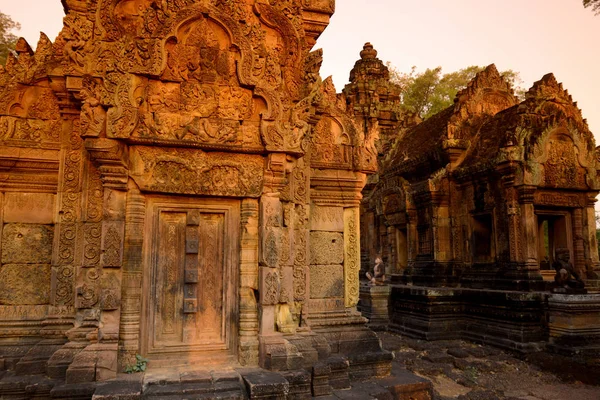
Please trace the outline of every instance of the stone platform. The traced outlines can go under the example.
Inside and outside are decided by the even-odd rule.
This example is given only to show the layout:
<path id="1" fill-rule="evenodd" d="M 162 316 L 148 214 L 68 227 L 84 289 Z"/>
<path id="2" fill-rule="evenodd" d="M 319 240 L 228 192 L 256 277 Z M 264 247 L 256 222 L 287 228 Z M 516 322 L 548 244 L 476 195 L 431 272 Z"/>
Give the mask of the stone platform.
<path id="1" fill-rule="evenodd" d="M 368 399 L 431 400 L 433 395 L 431 382 L 419 377 L 404 369 L 400 363 L 394 361 L 391 375 L 384 378 L 364 380 L 344 381 L 337 379 L 323 379 L 323 374 L 315 380 L 315 371 L 303 370 L 280 372 L 272 372 L 257 368 L 245 369 L 225 369 L 217 371 L 182 368 L 152 368 L 145 373 L 129 374 L 119 374 L 117 378 L 111 381 L 73 384 L 66 384 L 37 376 L 5 375 L 0 381 L 2 392 L 2 399 L 129 400 L 145 399 L 152 400 L 205 399 L 237 400 L 250 399 L 309 399 L 313 398 L 326 399 Z"/>
<path id="2" fill-rule="evenodd" d="M 548 350 L 563 355 L 598 359 L 600 355 L 600 294 L 578 294 L 574 295 L 562 294 L 553 294 L 548 297 L 549 319 L 549 337 Z"/>
<path id="3" fill-rule="evenodd" d="M 542 322 L 545 316 L 548 293 L 542 292 L 525 292 L 502 290 L 491 290 L 460 288 L 427 287 L 400 285 L 393 285 L 390 300 L 390 319 L 389 330 L 412 338 L 434 340 L 466 339 L 524 353 L 539 351 L 545 349 L 548 334 Z"/>

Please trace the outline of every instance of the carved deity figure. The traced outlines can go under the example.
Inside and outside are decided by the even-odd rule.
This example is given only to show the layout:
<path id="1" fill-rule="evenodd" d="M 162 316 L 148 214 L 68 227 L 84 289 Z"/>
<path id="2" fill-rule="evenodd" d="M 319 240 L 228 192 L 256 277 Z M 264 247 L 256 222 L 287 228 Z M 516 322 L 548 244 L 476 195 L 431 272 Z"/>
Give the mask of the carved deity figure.
<path id="1" fill-rule="evenodd" d="M 385 283 L 385 269 L 381 257 L 377 257 L 375 260 L 375 264 L 373 269 L 373 273 L 367 271 L 366 275 L 369 280 L 371 285 L 381 285 Z"/>
<path id="2" fill-rule="evenodd" d="M 558 288 L 571 289 L 583 289 L 585 285 L 584 283 L 575 270 L 570 260 L 570 254 L 568 249 L 561 248 L 556 250 L 556 261 L 553 262 L 553 267 L 556 271 L 555 280 Z"/>

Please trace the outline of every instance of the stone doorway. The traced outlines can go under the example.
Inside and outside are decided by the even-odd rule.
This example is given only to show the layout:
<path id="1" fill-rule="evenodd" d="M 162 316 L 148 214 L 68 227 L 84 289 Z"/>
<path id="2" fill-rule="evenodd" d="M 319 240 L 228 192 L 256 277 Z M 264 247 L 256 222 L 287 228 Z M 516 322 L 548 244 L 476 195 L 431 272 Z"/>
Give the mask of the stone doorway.
<path id="1" fill-rule="evenodd" d="M 572 240 L 572 233 L 570 213 L 568 211 L 546 210 L 537 210 L 538 238 L 538 258 L 540 267 L 540 271 L 545 280 L 553 281 L 555 272 L 552 266 L 555 259 L 557 249 L 568 249 L 570 254 L 570 259 L 572 263 L 574 262 Z"/>
<path id="2" fill-rule="evenodd" d="M 237 302 L 239 239 L 239 201 L 220 199 L 211 200 L 197 199 L 156 199 L 149 200 L 146 230 L 144 284 L 144 323 L 141 330 L 142 352 L 151 359 L 168 360 L 170 365 L 202 362 L 208 359 L 227 362 L 233 362 L 237 347 Z"/>

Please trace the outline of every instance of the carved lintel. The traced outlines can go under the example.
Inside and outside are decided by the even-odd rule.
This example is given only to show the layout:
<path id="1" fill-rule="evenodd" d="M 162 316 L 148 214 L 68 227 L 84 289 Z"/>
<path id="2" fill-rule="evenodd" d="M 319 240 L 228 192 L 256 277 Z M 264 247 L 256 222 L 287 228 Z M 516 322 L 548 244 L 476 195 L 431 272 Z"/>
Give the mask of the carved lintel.
<path id="1" fill-rule="evenodd" d="M 126 145 L 116 140 L 103 138 L 93 139 L 89 138 L 85 140 L 85 146 L 89 153 L 92 160 L 98 167 L 104 187 L 120 190 L 126 190 L 128 178 L 128 150 Z"/>

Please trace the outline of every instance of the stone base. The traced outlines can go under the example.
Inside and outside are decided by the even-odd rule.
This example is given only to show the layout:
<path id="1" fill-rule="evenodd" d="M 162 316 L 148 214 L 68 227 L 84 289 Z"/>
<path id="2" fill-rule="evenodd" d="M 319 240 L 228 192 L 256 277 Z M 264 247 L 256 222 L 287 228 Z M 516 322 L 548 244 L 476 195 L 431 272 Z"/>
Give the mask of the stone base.
<path id="1" fill-rule="evenodd" d="M 389 310 L 388 306 L 391 289 L 390 285 L 372 285 L 363 281 L 360 286 L 360 299 L 358 309 L 362 314 L 369 321 L 367 325 L 371 330 L 382 331 L 386 330 L 389 322 Z"/>
<path id="2" fill-rule="evenodd" d="M 314 375 L 303 369 L 295 371 L 273 372 L 257 368 L 232 370 L 232 369 L 213 371 L 188 369 L 151 369 L 145 373 L 131 374 L 119 374 L 116 379 L 103 382 L 86 382 L 74 384 L 66 384 L 38 376 L 25 376 L 11 375 L 0 380 L 0 398 L 29 399 L 36 398 L 70 400 L 177 400 L 184 398 L 232 400 L 261 399 L 280 400 L 308 400 L 316 396 L 325 396 L 333 394 L 343 398 L 366 398 L 432 400 L 432 387 L 430 382 L 418 377 L 403 369 L 396 363 L 391 375 L 383 379 L 353 380 L 351 386 L 346 378 L 340 387 L 339 371 L 349 364 L 341 358 L 334 357 L 327 363 L 321 363 L 315 367 Z"/>
<path id="3" fill-rule="evenodd" d="M 309 319 L 312 330 L 325 338 L 331 347 L 331 354 L 345 357 L 349 363 L 349 378 L 354 379 L 364 379 L 372 377 L 384 377 L 389 375 L 394 354 L 382 349 L 380 341 L 375 332 L 366 326 L 367 320 L 355 311 L 347 310 L 339 312 L 312 314 Z"/>
<path id="4" fill-rule="evenodd" d="M 429 340 L 467 339 L 521 352 L 539 351 L 544 348 L 548 336 L 543 323 L 545 312 L 547 293 L 453 288 L 422 287 L 399 285 L 393 285 L 391 295 L 390 330 L 411 337 Z"/>
<path id="5" fill-rule="evenodd" d="M 260 335 L 260 366 L 266 370 L 277 371 L 284 371 L 300 369 L 304 366 L 304 358 L 296 346 L 280 334 L 274 334 L 270 335 Z"/>
<path id="6" fill-rule="evenodd" d="M 49 339 L 47 340 L 42 340 L 27 353 L 16 365 L 16 373 L 22 375 L 43 374 L 47 374 L 47 364 L 52 355 L 63 346 L 65 341 L 60 339 Z"/>
<path id="7" fill-rule="evenodd" d="M 560 354 L 588 358 L 596 358 L 600 356 L 600 294 L 553 294 L 548 297 L 549 317 L 549 339 L 548 350 Z"/>
<path id="8" fill-rule="evenodd" d="M 66 382 L 71 384 L 84 382 L 103 381 L 113 379 L 117 376 L 117 343 L 95 343 L 88 346 L 76 355 L 72 363 L 68 368 L 66 372 Z"/>

